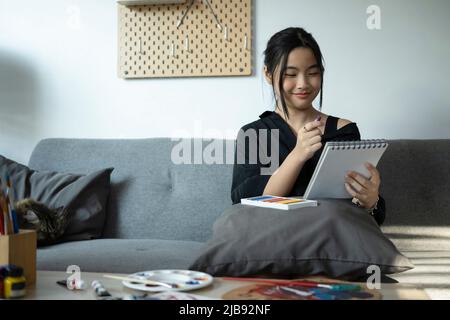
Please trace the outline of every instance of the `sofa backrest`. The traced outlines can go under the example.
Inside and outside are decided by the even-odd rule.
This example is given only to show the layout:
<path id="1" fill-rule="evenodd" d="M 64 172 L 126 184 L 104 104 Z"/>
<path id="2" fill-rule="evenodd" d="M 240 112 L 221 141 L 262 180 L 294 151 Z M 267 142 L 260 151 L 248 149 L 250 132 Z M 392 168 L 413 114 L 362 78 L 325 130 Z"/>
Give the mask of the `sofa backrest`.
<path id="1" fill-rule="evenodd" d="M 234 140 L 215 140 L 215 146 L 201 139 L 188 139 L 181 141 L 173 141 L 169 138 L 152 138 L 150 139 L 108 139 L 104 140 L 90 139 L 46 139 L 39 142 L 31 155 L 29 166 L 37 170 L 59 171 L 83 174 L 106 167 L 114 167 L 111 177 L 112 186 L 107 209 L 107 219 L 103 234 L 104 238 L 139 238 L 206 241 L 211 235 L 213 223 L 226 208 L 232 205 L 231 198 L 232 159 L 225 159 L 234 151 L 226 153 L 226 148 L 234 150 Z M 174 164 L 171 160 L 172 149 L 177 155 L 182 148 L 189 159 L 188 164 Z M 214 161 L 209 157 L 202 158 L 203 151 L 220 159 L 216 165 L 205 165 L 206 161 Z M 214 155 L 213 149 L 218 153 Z"/>
<path id="2" fill-rule="evenodd" d="M 419 226 L 450 226 L 450 138 L 440 140 L 397 140 L 389 141 L 389 146 L 379 163 L 379 170 L 382 178 L 381 193 L 386 200 L 387 210 L 386 225 Z"/>
<path id="3" fill-rule="evenodd" d="M 109 201 L 104 237 L 125 238 L 148 238 L 205 241 L 210 237 L 213 223 L 224 210 L 231 205 L 230 195 L 232 172 L 232 152 L 234 148 L 234 140 L 215 140 L 214 145 L 209 141 L 194 138 L 190 143 L 192 153 L 188 156 L 193 164 L 174 164 L 171 160 L 172 151 L 181 146 L 179 141 L 172 141 L 168 138 L 151 138 L 153 139 L 103 140 L 75 139 L 47 139 L 40 142 L 32 153 L 29 165 L 34 169 L 85 173 L 107 167 L 115 167 L 112 176 L 112 189 Z M 386 200 L 387 216 L 384 226 L 395 238 L 396 226 L 409 228 L 409 234 L 416 232 L 414 227 L 450 227 L 450 140 L 390 140 L 388 149 L 381 159 L 378 167 L 382 178 L 381 193 Z M 222 164 L 207 165 L 208 158 L 202 157 L 195 159 L 195 150 L 202 150 L 199 154 L 214 154 Z M 217 154 L 211 152 L 212 148 L 216 150 Z"/>

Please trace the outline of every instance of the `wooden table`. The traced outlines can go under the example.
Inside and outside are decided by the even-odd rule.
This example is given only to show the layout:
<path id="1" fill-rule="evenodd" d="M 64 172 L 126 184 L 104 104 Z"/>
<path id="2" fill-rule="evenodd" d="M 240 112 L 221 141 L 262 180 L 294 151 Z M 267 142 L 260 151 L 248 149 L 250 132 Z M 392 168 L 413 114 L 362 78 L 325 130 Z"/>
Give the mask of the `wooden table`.
<path id="1" fill-rule="evenodd" d="M 115 297 L 121 297 L 132 294 L 136 294 L 141 295 L 142 293 L 125 287 L 117 280 L 104 278 L 102 273 L 95 273 L 83 272 L 81 277 L 85 282 L 88 287 L 86 290 L 70 290 L 56 283 L 57 281 L 66 279 L 69 275 L 65 272 L 45 271 L 38 271 L 36 284 L 27 288 L 27 294 L 26 299 L 41 300 L 93 300 L 97 299 L 93 289 L 90 288 L 91 282 L 95 280 L 101 281 L 105 288 Z M 394 300 L 404 299 L 425 300 L 430 299 L 424 290 L 417 286 L 401 284 L 381 284 L 380 292 L 383 299 Z M 197 295 L 205 296 L 210 298 L 221 299 L 224 294 L 234 289 L 252 284 L 247 282 L 225 280 L 221 278 L 215 278 L 213 284 L 208 287 L 188 292 Z M 310 279 L 321 279 L 319 278 L 307 278 Z"/>

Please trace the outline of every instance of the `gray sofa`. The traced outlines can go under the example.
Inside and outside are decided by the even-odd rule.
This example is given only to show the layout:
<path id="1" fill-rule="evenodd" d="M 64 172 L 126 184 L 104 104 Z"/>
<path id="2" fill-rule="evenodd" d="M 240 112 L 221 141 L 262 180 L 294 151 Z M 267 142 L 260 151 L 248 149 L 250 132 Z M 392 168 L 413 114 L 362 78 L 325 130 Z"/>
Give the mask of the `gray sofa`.
<path id="1" fill-rule="evenodd" d="M 38 143 L 31 156 L 29 165 L 32 169 L 82 173 L 113 166 L 112 187 L 107 209 L 107 216 L 102 239 L 64 243 L 39 249 L 37 257 L 38 270 L 66 270 L 67 265 L 79 265 L 82 271 L 132 273 L 137 271 L 168 268 L 186 268 L 201 251 L 204 243 L 211 235 L 213 223 L 227 207 L 231 205 L 230 193 L 232 170 L 230 155 L 226 153 L 233 141 L 219 141 L 216 145 L 222 145 L 223 157 L 219 164 L 175 164 L 171 160 L 172 147 L 180 143 L 167 138 L 131 140 L 47 139 Z M 391 140 L 389 147 L 379 164 L 382 181 L 381 192 L 387 203 L 387 218 L 381 229 L 416 266 L 413 270 L 391 276 L 402 283 L 422 284 L 432 298 L 450 298 L 450 140 Z M 193 152 L 199 144 L 204 149 L 212 142 L 193 139 L 191 143 Z M 192 152 L 191 163 L 195 160 Z"/>

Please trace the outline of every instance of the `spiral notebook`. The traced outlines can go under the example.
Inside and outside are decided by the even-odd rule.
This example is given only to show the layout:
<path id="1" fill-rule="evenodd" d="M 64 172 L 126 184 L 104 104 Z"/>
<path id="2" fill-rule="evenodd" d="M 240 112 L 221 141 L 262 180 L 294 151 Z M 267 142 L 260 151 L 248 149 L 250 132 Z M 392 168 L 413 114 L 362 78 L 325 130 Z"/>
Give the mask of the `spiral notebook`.
<path id="1" fill-rule="evenodd" d="M 370 174 L 364 164 L 365 162 L 369 162 L 376 166 L 388 146 L 387 140 L 378 139 L 376 140 L 346 141 L 332 142 L 327 142 L 322 153 L 311 179 L 303 196 L 304 199 L 334 198 L 341 199 L 352 198 L 344 187 L 346 171 L 355 171 L 370 179 Z"/>

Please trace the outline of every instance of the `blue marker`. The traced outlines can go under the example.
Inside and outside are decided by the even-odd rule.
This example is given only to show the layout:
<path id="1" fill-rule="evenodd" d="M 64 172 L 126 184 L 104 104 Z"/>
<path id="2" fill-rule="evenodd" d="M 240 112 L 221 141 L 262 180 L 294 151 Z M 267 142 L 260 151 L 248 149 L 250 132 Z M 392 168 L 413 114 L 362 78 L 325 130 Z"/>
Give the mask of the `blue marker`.
<path id="1" fill-rule="evenodd" d="M 19 233 L 19 226 L 16 212 L 15 212 L 12 187 L 11 182 L 9 176 L 6 176 L 6 183 L 7 187 L 6 191 L 6 195 L 8 206 L 9 213 L 13 228 L 13 233 L 15 234 Z"/>
<path id="2" fill-rule="evenodd" d="M 14 234 L 20 233 L 19 232 L 19 226 L 17 216 L 17 214 L 14 208 L 12 208 L 11 211 L 11 218 L 12 218 Z"/>

